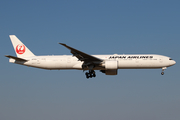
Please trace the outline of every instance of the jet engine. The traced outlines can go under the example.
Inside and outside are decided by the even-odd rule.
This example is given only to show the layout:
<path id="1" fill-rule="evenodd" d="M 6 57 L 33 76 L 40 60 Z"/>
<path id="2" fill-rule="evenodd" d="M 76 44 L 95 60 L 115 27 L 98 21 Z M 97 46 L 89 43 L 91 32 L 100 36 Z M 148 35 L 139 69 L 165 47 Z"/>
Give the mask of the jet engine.
<path id="1" fill-rule="evenodd" d="M 118 61 L 105 61 L 105 69 L 108 70 L 113 70 L 118 69 Z"/>
<path id="2" fill-rule="evenodd" d="M 106 74 L 107 75 L 117 75 L 117 69 L 113 70 L 100 70 L 101 72 Z"/>
<path id="3" fill-rule="evenodd" d="M 118 61 L 104 61 L 104 65 L 103 65 L 105 68 L 105 70 L 101 70 L 101 72 L 106 74 L 107 75 L 117 75 L 118 63 Z"/>

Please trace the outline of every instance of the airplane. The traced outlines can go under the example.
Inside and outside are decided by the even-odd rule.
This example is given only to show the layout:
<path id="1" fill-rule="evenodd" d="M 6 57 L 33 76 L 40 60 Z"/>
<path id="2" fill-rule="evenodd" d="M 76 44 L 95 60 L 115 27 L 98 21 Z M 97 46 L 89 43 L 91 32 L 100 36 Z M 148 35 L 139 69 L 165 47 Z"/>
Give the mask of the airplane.
<path id="1" fill-rule="evenodd" d="M 4 55 L 9 58 L 9 62 L 22 65 L 38 68 L 50 70 L 73 69 L 87 71 L 85 70 L 89 71 L 85 73 L 87 79 L 88 78 L 96 77 L 96 75 L 95 70 L 99 70 L 107 75 L 117 75 L 118 71 L 118 69 L 154 69 L 161 68 L 162 70 L 161 75 L 164 75 L 164 70 L 171 66 L 175 65 L 176 63 L 174 60 L 169 57 L 161 55 L 153 54 L 130 54 L 126 55 L 124 54 L 120 55 L 116 54 L 110 55 L 90 55 L 88 54 L 71 47 L 63 43 L 59 43 L 59 44 L 69 49 L 72 54 L 73 55 L 63 55 L 41 56 L 37 56 L 32 53 L 15 35 L 9 35 L 16 54 L 18 56 Z"/>

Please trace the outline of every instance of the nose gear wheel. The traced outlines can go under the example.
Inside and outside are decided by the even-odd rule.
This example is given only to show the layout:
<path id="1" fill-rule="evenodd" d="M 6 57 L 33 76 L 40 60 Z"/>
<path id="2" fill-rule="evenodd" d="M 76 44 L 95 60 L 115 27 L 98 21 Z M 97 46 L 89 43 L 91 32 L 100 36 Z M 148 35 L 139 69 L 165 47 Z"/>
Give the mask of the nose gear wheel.
<path id="1" fill-rule="evenodd" d="M 168 68 L 167 67 L 163 67 L 162 70 L 161 75 L 164 75 L 164 70 Z"/>

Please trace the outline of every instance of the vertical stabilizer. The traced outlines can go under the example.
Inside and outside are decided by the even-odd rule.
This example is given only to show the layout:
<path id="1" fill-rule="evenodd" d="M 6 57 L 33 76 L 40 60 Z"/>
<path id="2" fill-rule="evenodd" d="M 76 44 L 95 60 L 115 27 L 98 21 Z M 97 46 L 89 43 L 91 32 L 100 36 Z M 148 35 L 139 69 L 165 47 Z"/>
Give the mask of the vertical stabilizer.
<path id="1" fill-rule="evenodd" d="M 24 57 L 28 57 L 35 56 L 21 41 L 14 35 L 9 35 L 10 38 L 13 46 L 16 54 L 17 56 L 18 57 L 23 58 Z"/>

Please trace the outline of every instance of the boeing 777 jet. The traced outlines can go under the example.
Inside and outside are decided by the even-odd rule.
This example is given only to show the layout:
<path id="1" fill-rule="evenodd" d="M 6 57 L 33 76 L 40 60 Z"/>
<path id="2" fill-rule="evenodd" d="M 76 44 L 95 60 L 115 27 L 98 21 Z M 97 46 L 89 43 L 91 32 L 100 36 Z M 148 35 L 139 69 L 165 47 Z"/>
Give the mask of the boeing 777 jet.
<path id="1" fill-rule="evenodd" d="M 99 70 L 107 75 L 117 75 L 118 68 L 119 69 L 155 69 L 159 68 L 163 70 L 162 71 L 161 74 L 164 75 L 164 70 L 173 65 L 177 63 L 174 60 L 169 57 L 161 55 L 151 54 L 147 54 L 121 55 L 116 54 L 110 55 L 90 55 L 67 45 L 62 43 L 58 43 L 60 44 L 68 49 L 69 49 L 72 54 L 73 55 L 68 55 L 38 56 L 34 55 L 15 35 L 10 35 L 10 38 L 16 54 L 17 56 L 6 55 L 9 59 L 10 57 L 9 62 L 27 66 L 51 70 L 72 69 L 87 71 L 89 71 L 85 73 L 87 79 L 88 78 L 96 77 L 95 70 Z"/>

